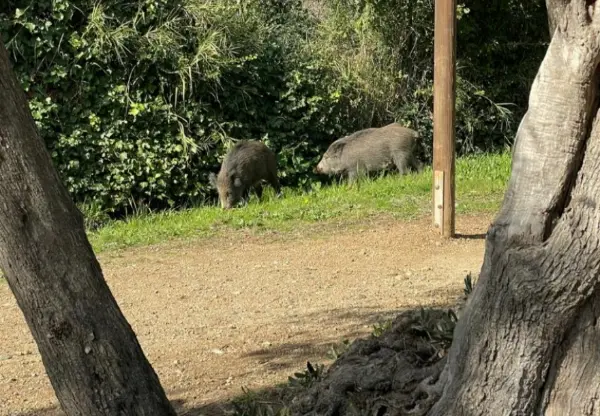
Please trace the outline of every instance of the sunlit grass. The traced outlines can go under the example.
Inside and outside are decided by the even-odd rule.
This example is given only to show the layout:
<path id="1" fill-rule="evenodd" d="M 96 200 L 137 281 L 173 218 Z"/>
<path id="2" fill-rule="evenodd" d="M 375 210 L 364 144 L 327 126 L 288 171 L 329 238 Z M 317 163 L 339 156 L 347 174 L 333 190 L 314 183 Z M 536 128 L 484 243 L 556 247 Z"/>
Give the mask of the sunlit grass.
<path id="1" fill-rule="evenodd" d="M 225 211 L 216 206 L 209 206 L 186 210 L 136 215 L 122 221 L 113 222 L 88 235 L 96 252 L 119 248 L 157 243 L 175 238 L 194 237 L 207 237 L 223 231 L 244 228 L 285 231 L 296 229 L 304 225 L 335 220 L 349 222 L 382 214 L 391 215 L 399 219 L 416 218 L 431 212 L 431 183 L 432 172 L 429 167 L 419 174 L 403 176 L 393 175 L 362 181 L 358 187 L 345 184 L 321 187 L 306 193 L 284 188 L 283 197 L 276 198 L 268 187 L 261 202 L 254 196 L 246 206 L 232 210 Z M 457 214 L 490 212 L 498 209 L 509 177 L 510 169 L 510 154 L 501 154 L 474 156 L 458 159 L 456 166 L 456 190 Z"/>

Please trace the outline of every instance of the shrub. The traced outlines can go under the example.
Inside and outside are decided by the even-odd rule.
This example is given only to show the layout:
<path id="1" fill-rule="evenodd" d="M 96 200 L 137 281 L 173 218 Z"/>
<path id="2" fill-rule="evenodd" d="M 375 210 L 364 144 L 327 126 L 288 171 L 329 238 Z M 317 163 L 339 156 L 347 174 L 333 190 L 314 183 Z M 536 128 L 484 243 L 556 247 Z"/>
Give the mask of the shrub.
<path id="1" fill-rule="evenodd" d="M 327 32 L 315 49 L 323 52 L 328 62 L 335 62 L 341 76 L 358 78 L 362 93 L 374 98 L 375 105 L 368 108 L 373 116 L 372 123 L 379 124 L 394 119 L 419 130 L 424 139 L 421 143 L 421 157 L 431 161 L 432 153 L 434 0 L 328 0 L 332 10 L 322 26 Z M 526 108 L 528 90 L 544 53 L 547 34 L 544 4 L 509 0 L 496 0 L 491 2 L 470 1 L 459 4 L 457 11 L 458 22 L 456 104 L 456 148 L 459 155 L 497 150 L 511 145 L 518 123 Z"/>
<path id="2" fill-rule="evenodd" d="M 369 126 L 380 126 L 396 120 L 419 130 L 422 135 L 421 157 L 430 159 L 432 135 L 433 0 L 325 0 L 321 2 L 269 0 L 76 0 L 10 0 L 0 13 L 0 27 L 18 76 L 28 96 L 32 113 L 60 174 L 75 201 L 94 214 L 94 224 L 102 218 L 123 214 L 135 207 L 165 208 L 201 202 L 215 196 L 207 181 L 208 172 L 218 170 L 221 159 L 234 140 L 262 139 L 278 154 L 282 185 L 310 187 L 315 180 L 311 169 L 330 142 L 344 134 Z M 515 127 L 513 114 L 497 100 L 516 101 L 515 115 L 521 115 L 526 103 L 525 92 L 544 50 L 539 46 L 545 29 L 540 22 L 538 6 L 505 0 L 491 2 L 471 2 L 459 8 L 459 66 L 457 88 L 457 149 L 460 154 L 493 149 L 508 144 Z M 505 30 L 507 23 L 523 30 Z"/>

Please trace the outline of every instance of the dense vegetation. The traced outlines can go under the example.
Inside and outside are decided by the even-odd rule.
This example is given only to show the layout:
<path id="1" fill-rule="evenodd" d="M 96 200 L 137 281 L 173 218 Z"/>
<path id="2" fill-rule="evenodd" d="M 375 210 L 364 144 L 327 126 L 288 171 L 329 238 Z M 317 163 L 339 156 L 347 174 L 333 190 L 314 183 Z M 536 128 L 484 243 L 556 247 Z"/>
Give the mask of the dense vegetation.
<path id="1" fill-rule="evenodd" d="M 401 176 L 393 175 L 377 178 L 365 178 L 358 187 L 343 183 L 320 187 L 316 184 L 310 192 L 286 188 L 282 199 L 277 197 L 270 188 L 259 201 L 254 194 L 244 209 L 224 210 L 212 205 L 181 210 L 166 210 L 152 214 L 144 207 L 125 219 L 102 222 L 103 227 L 97 227 L 100 218 L 90 215 L 86 218 L 89 238 L 96 253 L 108 250 L 159 243 L 176 238 L 209 237 L 239 229 L 255 232 L 295 232 L 308 229 L 316 223 L 321 232 L 329 226 L 364 224 L 373 218 L 415 219 L 431 211 L 431 169 L 427 168 L 418 174 Z M 462 157 L 457 160 L 456 173 L 456 211 L 458 215 L 490 213 L 499 209 L 511 170 L 511 156 L 509 152 Z"/>
<path id="2" fill-rule="evenodd" d="M 182 0 L 7 0 L 0 12 L 0 30 L 22 84 L 29 97 L 31 109 L 62 178 L 75 200 L 88 212 L 109 212 L 117 215 L 140 205 L 158 208 L 195 204 L 212 195 L 207 179 L 208 172 L 218 170 L 220 159 L 233 140 L 247 138 L 262 139 L 278 153 L 284 186 L 308 186 L 316 179 L 310 172 L 321 152 L 337 137 L 360 128 L 378 126 L 396 120 L 419 130 L 423 137 L 420 153 L 425 160 L 431 158 L 433 39 L 433 0 Z M 464 1 L 459 7 L 457 107 L 457 151 L 461 154 L 493 150 L 509 145 L 518 121 L 524 112 L 529 85 L 540 61 L 548 35 L 544 3 L 510 0 Z"/>

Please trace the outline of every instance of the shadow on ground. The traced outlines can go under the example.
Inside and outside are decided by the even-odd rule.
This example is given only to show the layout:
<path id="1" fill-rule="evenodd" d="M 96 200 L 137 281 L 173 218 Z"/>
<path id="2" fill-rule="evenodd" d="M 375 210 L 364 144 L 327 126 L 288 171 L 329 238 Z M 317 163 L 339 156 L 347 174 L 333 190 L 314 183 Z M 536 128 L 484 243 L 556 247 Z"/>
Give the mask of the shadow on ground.
<path id="1" fill-rule="evenodd" d="M 300 330 L 294 334 L 300 336 L 306 341 L 298 342 L 281 343 L 251 351 L 240 355 L 240 358 L 251 357 L 261 361 L 268 370 L 287 370 L 291 373 L 298 370 L 298 363 L 303 361 L 310 357 L 324 357 L 331 351 L 332 347 L 337 346 L 346 340 L 352 340 L 364 334 L 365 330 L 370 331 L 375 325 L 379 325 L 399 314 L 401 310 L 389 310 L 383 311 L 376 308 L 363 307 L 350 309 L 342 308 L 314 312 L 291 318 L 285 321 L 283 325 L 292 325 L 309 321 L 323 321 L 325 326 L 331 326 L 332 322 L 340 324 L 325 336 L 312 336 L 308 331 Z M 347 322 L 360 322 L 359 326 L 354 324 L 348 326 Z"/>
<path id="2" fill-rule="evenodd" d="M 306 368 L 306 359 L 310 356 L 325 357 L 334 345 L 340 346 L 342 340 L 354 340 L 359 336 L 364 337 L 364 331 L 355 330 L 349 332 L 344 330 L 338 334 L 334 333 L 326 339 L 319 339 L 298 343 L 284 343 L 271 347 L 252 351 L 241 355 L 241 357 L 257 357 L 265 360 L 266 365 L 271 369 L 286 369 L 291 377 L 295 372 L 303 372 Z M 401 313 L 412 309 L 380 311 L 375 308 L 360 308 L 360 310 L 354 309 L 339 309 L 327 311 L 327 321 L 342 322 L 346 319 L 359 320 L 362 326 L 372 326 L 383 323 L 394 318 Z M 246 397 L 241 390 L 238 395 L 218 401 L 201 404 L 192 403 L 188 404 L 183 399 L 173 399 L 171 403 L 179 416 L 218 416 L 231 415 L 232 405 L 231 400 Z M 258 389 L 249 388 L 253 394 L 260 397 L 261 401 L 276 404 L 282 404 L 280 397 L 282 389 L 281 385 Z M 62 410 L 55 406 L 26 412 L 12 412 L 7 416 L 66 416 Z M 188 392 L 175 386 L 164 386 L 171 397 L 186 393 Z M 299 320 L 323 318 L 323 311 L 319 311 L 296 318 Z M 429 305 L 424 308 L 438 308 L 445 309 L 453 306 L 447 305 Z M 418 311 L 422 308 L 412 308 L 413 311 Z M 287 377 L 280 382 L 287 382 Z"/>
<path id="3" fill-rule="evenodd" d="M 455 234 L 455 238 L 459 239 L 472 240 L 483 240 L 486 238 L 486 234 L 484 233 L 480 233 L 482 234 Z"/>

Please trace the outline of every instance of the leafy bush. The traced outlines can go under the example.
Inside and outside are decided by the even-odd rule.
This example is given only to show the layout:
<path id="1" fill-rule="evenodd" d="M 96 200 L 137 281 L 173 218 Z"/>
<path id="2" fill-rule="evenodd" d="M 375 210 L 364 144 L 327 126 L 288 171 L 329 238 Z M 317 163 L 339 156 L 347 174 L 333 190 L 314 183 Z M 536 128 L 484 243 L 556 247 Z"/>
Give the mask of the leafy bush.
<path id="1" fill-rule="evenodd" d="M 92 225 L 139 207 L 164 208 L 201 202 L 215 195 L 208 187 L 207 173 L 218 170 L 221 158 L 235 139 L 262 139 L 278 153 L 282 185 L 310 187 L 316 180 L 311 169 L 332 140 L 360 128 L 379 126 L 397 120 L 419 130 L 422 135 L 421 157 L 431 158 L 432 126 L 433 0 L 325 0 L 321 2 L 269 0 L 58 0 L 48 1 L 9 0 L 0 13 L 0 29 L 20 80 L 28 96 L 32 113 L 62 178 L 76 202 L 93 214 Z M 515 119 L 505 106 L 494 103 L 500 99 L 516 102 L 518 116 L 526 104 L 526 91 L 539 62 L 546 20 L 539 20 L 543 6 L 500 0 L 491 2 L 468 2 L 459 8 L 459 66 L 457 88 L 457 149 L 459 154 L 493 149 L 504 145 L 514 132 Z M 521 30 L 506 30 L 508 24 Z"/>
<path id="2" fill-rule="evenodd" d="M 329 0 L 333 10 L 325 25 L 330 35 L 320 43 L 327 46 L 317 48 L 328 53 L 330 61 L 337 61 L 341 76 L 358 77 L 363 94 L 371 93 L 379 107 L 368 108 L 374 116 L 370 123 L 379 124 L 394 119 L 419 130 L 424 139 L 421 143 L 421 158 L 431 161 L 433 128 L 433 80 L 434 0 Z M 469 1 L 459 4 L 457 11 L 458 21 L 456 103 L 456 148 L 459 155 L 500 149 L 512 143 L 517 124 L 526 109 L 528 91 L 545 50 L 547 30 L 544 4 L 509 0 L 496 0 L 491 2 Z"/>

